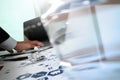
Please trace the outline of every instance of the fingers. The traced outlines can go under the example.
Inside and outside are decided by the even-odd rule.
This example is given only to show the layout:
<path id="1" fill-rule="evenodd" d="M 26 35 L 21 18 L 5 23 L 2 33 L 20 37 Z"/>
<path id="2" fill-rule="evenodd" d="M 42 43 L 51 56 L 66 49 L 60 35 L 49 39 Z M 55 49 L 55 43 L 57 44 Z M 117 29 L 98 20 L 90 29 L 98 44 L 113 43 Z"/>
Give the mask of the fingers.
<path id="1" fill-rule="evenodd" d="M 17 44 L 15 48 L 14 49 L 18 51 L 26 50 L 31 49 L 35 47 L 41 47 L 45 45 L 41 42 L 37 41 L 23 41 L 21 42 L 17 42 Z"/>
<path id="2" fill-rule="evenodd" d="M 45 45 L 41 42 L 37 41 L 32 41 L 32 45 L 36 46 L 40 46 L 41 47 Z"/>

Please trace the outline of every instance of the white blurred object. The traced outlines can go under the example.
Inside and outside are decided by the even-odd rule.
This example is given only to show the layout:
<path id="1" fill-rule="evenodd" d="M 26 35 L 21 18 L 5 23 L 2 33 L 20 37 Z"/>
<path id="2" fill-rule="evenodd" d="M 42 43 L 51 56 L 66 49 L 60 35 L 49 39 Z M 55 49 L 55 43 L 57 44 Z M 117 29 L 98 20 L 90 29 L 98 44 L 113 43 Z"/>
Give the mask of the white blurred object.
<path id="1" fill-rule="evenodd" d="M 38 47 L 34 47 L 34 51 L 35 49 L 36 51 L 40 49 Z"/>
<path id="2" fill-rule="evenodd" d="M 120 33 L 119 28 L 120 24 L 119 20 L 120 8 L 120 0 L 89 0 L 87 3 L 87 0 L 73 0 L 77 2 L 72 2 L 67 9 L 66 9 L 65 5 L 64 7 L 60 7 L 57 13 L 56 13 L 52 16 L 51 17 L 48 24 L 47 25 L 46 29 L 49 36 L 50 40 L 58 55 L 62 62 L 66 63 L 68 64 L 63 64 L 61 65 L 67 66 L 66 70 L 65 70 L 68 75 L 70 78 L 70 80 L 80 80 L 78 79 L 85 80 L 118 80 L 120 79 L 119 75 L 120 71 L 119 70 L 120 68 L 118 67 L 120 64 L 120 39 L 119 35 Z M 99 5 L 99 1 L 108 1 Z M 98 1 L 98 3 L 96 2 L 93 1 Z M 95 73 L 96 74 L 91 74 L 91 73 Z M 104 72 L 105 73 L 107 74 L 105 76 Z M 78 2 L 82 2 L 79 4 Z M 91 1 L 90 3 L 88 2 Z M 82 67 L 80 66 L 83 65 Z"/>
<path id="3" fill-rule="evenodd" d="M 35 63 L 39 61 L 41 61 L 45 59 L 45 56 L 43 55 L 39 52 L 39 48 L 37 47 L 36 47 L 33 49 L 37 52 L 31 53 L 28 55 L 28 60 L 33 63 Z"/>

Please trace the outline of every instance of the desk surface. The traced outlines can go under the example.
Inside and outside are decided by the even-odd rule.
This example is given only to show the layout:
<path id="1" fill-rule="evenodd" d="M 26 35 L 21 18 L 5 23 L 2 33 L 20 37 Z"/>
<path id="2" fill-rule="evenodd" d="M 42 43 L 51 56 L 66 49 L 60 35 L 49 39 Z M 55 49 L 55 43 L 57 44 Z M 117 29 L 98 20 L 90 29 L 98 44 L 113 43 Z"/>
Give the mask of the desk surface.
<path id="1" fill-rule="evenodd" d="M 67 76 L 63 75 L 65 71 L 64 71 L 62 67 L 59 63 L 60 62 L 53 49 L 54 48 L 51 48 L 49 49 L 41 52 L 39 53 L 45 56 L 45 58 L 44 60 L 33 63 L 31 63 L 28 59 L 19 61 L 1 61 L 0 64 L 4 66 L 0 72 L 0 80 L 120 80 L 120 75 L 119 77 L 120 71 L 120 58 L 119 56 L 115 57 L 112 57 L 107 60 L 103 61 L 105 62 L 99 63 L 93 62 L 82 65 L 76 66 L 71 68 L 71 70 L 68 70 L 67 74 L 68 74 L 71 79 L 68 79 Z M 30 54 L 23 54 L 25 56 Z M 75 67 L 79 67 L 80 68 L 75 68 Z"/>
<path id="2" fill-rule="evenodd" d="M 54 55 L 54 51 L 52 48 L 50 49 L 40 52 L 41 54 L 45 55 L 45 59 L 38 62 L 33 63 L 31 62 L 27 59 L 28 60 L 14 61 L 4 61 L 0 63 L 0 65 L 3 65 L 4 66 L 0 72 L 0 80 L 66 80 L 68 79 L 62 76 L 64 75 L 62 75 L 64 71 L 63 72 L 62 66 L 59 65 L 59 60 L 55 54 Z M 24 55 L 25 56 L 30 54 L 24 54 L 22 56 Z"/>

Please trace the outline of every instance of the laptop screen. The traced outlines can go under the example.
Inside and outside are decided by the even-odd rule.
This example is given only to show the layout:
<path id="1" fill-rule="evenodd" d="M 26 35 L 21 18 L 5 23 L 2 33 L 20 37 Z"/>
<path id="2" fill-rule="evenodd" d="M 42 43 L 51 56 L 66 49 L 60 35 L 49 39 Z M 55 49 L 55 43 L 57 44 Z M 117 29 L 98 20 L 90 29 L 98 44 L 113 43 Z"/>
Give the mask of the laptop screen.
<path id="1" fill-rule="evenodd" d="M 29 40 L 36 40 L 40 41 L 44 43 L 49 43 L 49 39 L 46 31 L 45 30 L 40 18 L 41 17 L 37 17 L 37 18 L 32 19 L 24 22 L 24 33 L 25 37 Z"/>

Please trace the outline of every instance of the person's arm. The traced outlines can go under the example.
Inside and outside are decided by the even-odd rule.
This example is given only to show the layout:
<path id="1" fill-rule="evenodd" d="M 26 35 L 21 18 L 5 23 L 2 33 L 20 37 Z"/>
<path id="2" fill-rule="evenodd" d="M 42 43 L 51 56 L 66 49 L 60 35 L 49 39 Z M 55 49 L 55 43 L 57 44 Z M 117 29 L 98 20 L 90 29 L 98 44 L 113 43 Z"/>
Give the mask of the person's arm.
<path id="1" fill-rule="evenodd" d="M 5 32 L 0 26 L 0 47 L 9 51 L 12 51 L 10 50 L 14 49 L 18 51 L 20 51 L 33 48 L 36 46 L 41 47 L 39 46 L 44 46 L 44 44 L 38 41 L 29 41 L 31 40 L 23 41 L 19 42 L 14 39 L 11 37 L 10 36 L 7 32 Z"/>
<path id="2" fill-rule="evenodd" d="M 7 50 L 11 50 L 14 49 L 17 44 L 17 41 L 11 37 L 10 36 L 9 34 L 0 27 L 0 47 Z"/>

